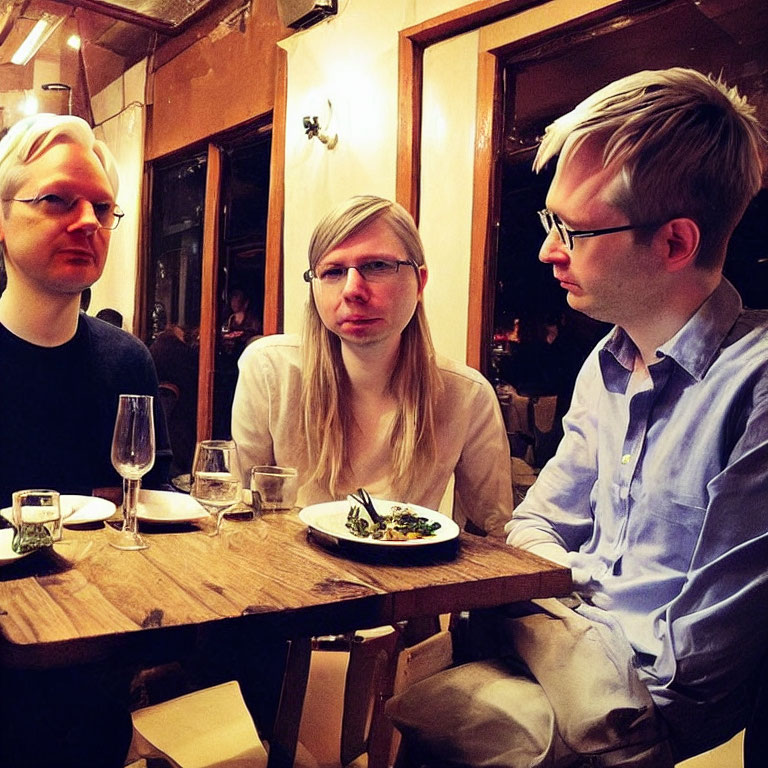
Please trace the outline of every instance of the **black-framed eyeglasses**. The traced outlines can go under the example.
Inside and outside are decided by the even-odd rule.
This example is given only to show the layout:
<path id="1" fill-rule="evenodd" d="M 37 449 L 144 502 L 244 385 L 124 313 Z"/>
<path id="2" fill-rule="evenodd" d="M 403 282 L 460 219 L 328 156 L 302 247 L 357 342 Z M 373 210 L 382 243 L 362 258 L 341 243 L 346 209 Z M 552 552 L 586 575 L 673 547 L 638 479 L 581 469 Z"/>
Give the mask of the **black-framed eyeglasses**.
<path id="1" fill-rule="evenodd" d="M 588 230 L 574 230 L 567 227 L 557 214 L 547 209 L 543 209 L 537 212 L 541 223 L 547 235 L 554 229 L 561 241 L 569 251 L 573 249 L 575 238 L 588 238 L 637 229 L 651 229 L 658 228 L 658 224 L 625 225 L 607 228 Z"/>
<path id="2" fill-rule="evenodd" d="M 52 193 L 48 193 L 30 198 L 13 198 L 3 199 L 3 203 L 13 201 L 27 204 L 33 206 L 40 215 L 55 218 L 69 214 L 83 197 L 66 198 Z M 92 207 L 100 228 L 110 230 L 116 229 L 125 214 L 116 203 L 108 202 L 94 202 L 88 201 Z"/>
<path id="3" fill-rule="evenodd" d="M 400 260 L 372 259 L 372 260 L 349 266 L 336 264 L 330 264 L 306 270 L 303 275 L 305 282 L 311 282 L 314 278 L 324 285 L 341 285 L 346 279 L 349 269 L 355 269 L 367 282 L 376 283 L 384 282 L 395 277 L 399 272 L 401 266 L 411 266 L 418 272 L 418 265 L 410 260 L 404 261 Z"/>

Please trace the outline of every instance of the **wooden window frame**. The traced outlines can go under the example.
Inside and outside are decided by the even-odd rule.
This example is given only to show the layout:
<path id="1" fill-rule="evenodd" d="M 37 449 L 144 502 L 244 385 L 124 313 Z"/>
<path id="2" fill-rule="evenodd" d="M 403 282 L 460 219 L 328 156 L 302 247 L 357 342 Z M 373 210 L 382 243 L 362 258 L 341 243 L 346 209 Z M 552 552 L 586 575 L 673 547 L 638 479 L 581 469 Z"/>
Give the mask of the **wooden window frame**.
<path id="1" fill-rule="evenodd" d="M 212 431 L 216 333 L 217 280 L 219 256 L 219 217 L 222 164 L 220 144 L 222 139 L 230 139 L 240 129 L 236 128 L 224 131 L 203 144 L 207 152 L 205 209 L 203 225 L 200 334 L 197 418 L 196 436 L 198 441 L 210 438 Z M 276 78 L 275 106 L 272 115 L 272 129 L 270 161 L 270 184 L 268 206 L 265 257 L 264 334 L 273 334 L 281 331 L 283 322 L 282 295 L 282 241 L 284 190 L 285 122 L 287 85 L 286 53 L 281 50 L 278 59 L 278 70 Z M 136 295 L 134 328 L 142 339 L 146 334 L 146 310 L 147 270 L 149 259 L 149 220 L 146 216 L 140 232 L 139 290 Z M 153 164 L 163 158 L 155 158 L 145 165 L 142 208 L 149 213 L 151 209 L 150 198 L 152 186 Z M 198 144 L 183 148 L 184 152 L 193 151 Z"/>
<path id="2" fill-rule="evenodd" d="M 597 0 L 594 9 L 573 18 L 554 20 L 552 26 L 541 32 L 519 38 L 509 34 L 511 28 L 493 23 L 506 20 L 513 24 L 513 17 L 529 9 L 546 4 L 550 0 L 491 0 L 472 3 L 400 31 L 398 54 L 398 117 L 396 198 L 419 222 L 423 73 L 423 53 L 431 45 L 476 29 L 481 30 L 478 52 L 478 71 L 471 238 L 466 363 L 484 373 L 488 374 L 489 340 L 493 330 L 495 266 L 494 252 L 498 216 L 497 163 L 502 137 L 502 81 L 504 61 L 517 50 L 522 50 L 554 36 L 603 22 L 610 18 L 663 2 L 653 3 L 648 0 Z"/>

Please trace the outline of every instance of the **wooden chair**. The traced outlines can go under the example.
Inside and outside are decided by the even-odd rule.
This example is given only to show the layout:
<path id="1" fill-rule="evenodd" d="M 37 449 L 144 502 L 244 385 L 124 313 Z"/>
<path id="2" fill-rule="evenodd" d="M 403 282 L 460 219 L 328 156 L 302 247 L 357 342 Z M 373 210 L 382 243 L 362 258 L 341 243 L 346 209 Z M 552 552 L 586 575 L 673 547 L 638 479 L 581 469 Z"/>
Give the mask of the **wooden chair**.
<path id="1" fill-rule="evenodd" d="M 299 735 L 303 753 L 324 766 L 336 766 L 346 768 L 387 768 L 393 733 L 382 708 L 392 693 L 398 652 L 400 648 L 400 630 L 394 627 L 382 627 L 374 630 L 364 630 L 340 636 L 314 638 L 308 694 Z M 310 768 L 297 751 L 296 768 Z"/>
<path id="2" fill-rule="evenodd" d="M 744 731 L 741 731 L 729 741 L 713 749 L 685 760 L 677 764 L 676 768 L 740 768 L 744 765 L 743 756 Z"/>
<path id="3" fill-rule="evenodd" d="M 245 705 L 238 682 L 232 681 L 133 712 L 134 735 L 128 757 L 128 764 L 140 758 L 160 760 L 175 768 L 232 768 L 249 766 L 253 768 L 266 768 L 268 755 Z"/>
<path id="4" fill-rule="evenodd" d="M 298 743 L 298 731 L 310 657 L 310 641 L 302 637 L 290 641 L 278 710 L 269 733 L 269 750 L 259 736 L 237 681 L 232 681 L 210 687 L 137 710 L 133 713 L 134 735 L 125 763 L 129 765 L 141 758 L 158 761 L 173 768 L 267 768 L 272 764 L 293 765 L 295 755 L 308 768 L 317 768 L 317 764 Z"/>

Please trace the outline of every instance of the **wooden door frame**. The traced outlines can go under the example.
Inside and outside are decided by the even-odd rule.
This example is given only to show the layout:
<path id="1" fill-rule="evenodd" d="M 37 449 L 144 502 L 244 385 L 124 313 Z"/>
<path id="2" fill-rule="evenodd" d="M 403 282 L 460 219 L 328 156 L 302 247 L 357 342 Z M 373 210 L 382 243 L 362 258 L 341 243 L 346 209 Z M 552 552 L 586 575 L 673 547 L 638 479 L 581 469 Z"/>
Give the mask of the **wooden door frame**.
<path id="1" fill-rule="evenodd" d="M 200 334 L 196 436 L 198 441 L 210 438 L 212 432 L 216 342 L 218 330 L 216 313 L 218 304 L 217 285 L 219 262 L 220 217 L 222 170 L 222 145 L 252 128 L 247 127 L 265 120 L 269 113 L 250 120 L 246 125 L 228 129 L 207 140 L 203 145 L 195 144 L 173 153 L 175 155 L 205 148 L 206 154 L 206 181 L 201 262 Z M 278 98 L 272 118 L 270 165 L 270 185 L 268 205 L 265 262 L 264 320 L 265 333 L 277 333 L 282 327 L 282 216 L 284 176 L 285 88 L 282 89 L 282 98 Z M 141 227 L 141 253 L 135 317 L 139 320 L 133 324 L 141 338 L 145 338 L 148 331 L 146 319 L 147 270 L 149 262 L 149 225 Z M 155 158 L 145 165 L 143 210 L 151 212 L 151 193 L 155 163 L 162 162 L 168 158 Z"/>
<path id="2" fill-rule="evenodd" d="M 396 198 L 419 222 L 421 153 L 421 122 L 423 83 L 423 59 L 426 48 L 447 39 L 479 28 L 518 13 L 526 8 L 542 4 L 544 0 L 481 0 L 399 31 L 397 168 L 396 173 Z M 467 345 L 466 363 L 484 372 L 483 338 L 490 321 L 486 315 L 492 314 L 493 297 L 488 295 L 492 286 L 489 272 L 493 265 L 489 256 L 492 246 L 491 216 L 483 214 L 494 201 L 496 144 L 499 140 L 498 122 L 500 113 L 495 104 L 500 93 L 498 57 L 482 53 L 479 61 L 476 124 L 475 173 L 473 192 Z"/>
<path id="3" fill-rule="evenodd" d="M 218 326 L 216 321 L 219 239 L 219 211 L 221 200 L 221 181 L 222 163 L 221 150 L 217 144 L 209 142 L 207 148 L 206 183 L 201 272 L 201 306 L 198 387 L 197 418 L 197 441 L 210 438 L 212 430 L 215 363 L 215 351 Z"/>
<path id="4" fill-rule="evenodd" d="M 550 0 L 493 0 L 472 3 L 399 31 L 398 116 L 396 199 L 419 221 L 421 154 L 421 119 L 423 83 L 423 55 L 428 46 L 479 28 L 476 134 L 474 165 L 466 363 L 484 373 L 488 372 L 488 340 L 493 332 L 493 318 L 495 261 L 493 257 L 498 219 L 497 161 L 502 139 L 502 76 L 503 60 L 514 52 L 556 35 L 592 25 L 651 4 L 646 0 L 595 0 L 594 9 L 573 18 L 553 18 L 551 26 L 538 33 L 521 37 L 513 32 L 514 17 L 529 9 L 546 4 Z"/>
<path id="5" fill-rule="evenodd" d="M 263 313 L 263 331 L 265 335 L 280 333 L 283 329 L 283 240 L 285 169 L 285 149 L 287 98 L 287 52 L 278 46 L 276 67 L 274 105 L 272 120 L 272 139 L 270 165 L 270 179 L 266 239 L 264 308 Z"/>
<path id="6" fill-rule="evenodd" d="M 199 372 L 198 381 L 197 440 L 209 439 L 212 433 L 214 396 L 216 343 L 219 327 L 217 321 L 220 230 L 220 217 L 222 177 L 222 145 L 231 142 L 243 127 L 225 131 L 210 140 L 208 146 L 205 207 L 203 233 Z M 270 173 L 265 248 L 263 324 L 265 334 L 278 333 L 282 327 L 282 236 L 284 173 L 285 121 L 285 91 L 277 87 L 276 102 L 271 121 Z M 285 80 L 285 56 L 278 59 L 278 83 Z M 263 121 L 266 116 L 259 116 L 248 122 L 250 126 Z"/>
<path id="7" fill-rule="evenodd" d="M 399 31 L 398 48 L 398 121 L 396 187 L 396 198 L 414 217 L 417 222 L 419 217 L 419 192 L 421 157 L 421 112 L 423 85 L 423 58 L 426 48 L 447 39 L 473 30 L 514 14 L 528 7 L 542 4 L 547 0 L 480 0 Z"/>

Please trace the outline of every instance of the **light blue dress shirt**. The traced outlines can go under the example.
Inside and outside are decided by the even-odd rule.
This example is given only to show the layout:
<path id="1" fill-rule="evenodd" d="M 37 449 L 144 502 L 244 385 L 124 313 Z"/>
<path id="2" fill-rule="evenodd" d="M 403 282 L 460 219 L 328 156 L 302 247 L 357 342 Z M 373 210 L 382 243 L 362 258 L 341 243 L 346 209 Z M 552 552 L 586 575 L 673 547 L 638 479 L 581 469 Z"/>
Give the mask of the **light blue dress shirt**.
<path id="1" fill-rule="evenodd" d="M 743 728 L 760 661 L 768 656 L 768 311 L 745 311 L 735 289 L 725 279 L 684 327 L 656 351 L 657 362 L 649 367 L 650 378 L 634 392 L 627 392 L 637 352 L 632 340 L 618 327 L 590 354 L 578 378 L 571 407 L 564 420 L 565 438 L 507 527 L 509 543 L 559 560 L 572 567 L 575 586 L 585 600 L 578 612 L 622 632 L 636 652 L 638 670 L 670 728 L 679 758 L 710 747 Z"/>

